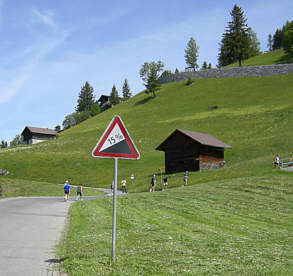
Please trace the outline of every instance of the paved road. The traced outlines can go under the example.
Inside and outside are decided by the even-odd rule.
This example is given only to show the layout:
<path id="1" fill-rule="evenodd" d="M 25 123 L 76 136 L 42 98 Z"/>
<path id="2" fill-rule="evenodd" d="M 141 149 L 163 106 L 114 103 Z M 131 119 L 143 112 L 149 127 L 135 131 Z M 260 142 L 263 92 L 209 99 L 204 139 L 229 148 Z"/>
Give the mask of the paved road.
<path id="1" fill-rule="evenodd" d="M 65 228 L 69 208 L 72 202 L 64 202 L 63 198 L 59 197 L 38 197 L 34 198 L 9 198 L 0 200 L 0 276 L 43 276 L 54 275 L 50 272 L 50 265 L 56 261 L 54 251 L 54 246 L 56 246 L 62 237 L 62 233 Z M 87 197 L 87 199 L 100 198 L 98 197 Z"/>

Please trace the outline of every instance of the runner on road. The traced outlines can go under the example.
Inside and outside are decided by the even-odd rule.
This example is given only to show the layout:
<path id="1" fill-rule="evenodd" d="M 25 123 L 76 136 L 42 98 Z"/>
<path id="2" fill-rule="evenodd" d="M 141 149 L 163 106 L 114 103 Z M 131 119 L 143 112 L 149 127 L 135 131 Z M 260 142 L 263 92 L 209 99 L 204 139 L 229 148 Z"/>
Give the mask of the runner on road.
<path id="1" fill-rule="evenodd" d="M 68 180 L 66 180 L 64 184 L 64 201 L 68 201 L 69 200 L 70 186 Z"/>

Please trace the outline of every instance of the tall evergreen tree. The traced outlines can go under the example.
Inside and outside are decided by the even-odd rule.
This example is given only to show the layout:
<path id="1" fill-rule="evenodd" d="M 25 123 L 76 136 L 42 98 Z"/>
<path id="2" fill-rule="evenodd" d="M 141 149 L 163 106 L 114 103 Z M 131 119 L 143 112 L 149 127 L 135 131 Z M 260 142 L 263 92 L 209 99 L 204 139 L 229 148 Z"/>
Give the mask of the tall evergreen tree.
<path id="1" fill-rule="evenodd" d="M 110 94 L 109 101 L 111 105 L 115 105 L 119 103 L 120 102 L 118 92 L 116 88 L 115 83 L 112 88 L 112 90 Z"/>
<path id="2" fill-rule="evenodd" d="M 273 49 L 273 39 L 271 34 L 269 34 L 268 37 L 268 41 L 267 45 L 268 51 L 272 51 Z"/>
<path id="3" fill-rule="evenodd" d="M 86 81 L 84 85 L 84 86 L 81 87 L 81 91 L 79 93 L 76 109 L 77 112 L 89 111 L 94 103 L 95 102 L 94 91 L 93 87 Z"/>
<path id="4" fill-rule="evenodd" d="M 286 54 L 287 54 L 289 58 L 293 58 L 293 21 L 291 21 L 291 22 L 287 24 L 286 30 L 284 32 L 283 40 L 284 50 Z"/>
<path id="5" fill-rule="evenodd" d="M 223 34 L 221 43 L 220 44 L 220 53 L 218 57 L 219 66 L 224 66 L 234 62 L 238 61 L 239 66 L 242 66 L 242 61 L 247 58 L 248 58 L 249 54 L 250 46 L 250 39 L 248 31 L 248 27 L 246 23 L 247 19 L 245 18 L 244 13 L 241 8 L 236 5 L 235 4 L 230 14 L 232 18 L 232 21 L 228 22 L 228 26 L 225 33 Z"/>
<path id="6" fill-rule="evenodd" d="M 199 47 L 196 44 L 195 38 L 191 37 L 187 44 L 187 46 L 185 50 L 185 60 L 187 65 L 186 69 L 191 69 L 195 71 L 198 67 L 199 67 L 197 63 Z"/>
<path id="7" fill-rule="evenodd" d="M 261 54 L 260 45 L 260 43 L 255 32 L 251 29 L 253 28 L 248 27 L 249 43 L 248 59 L 250 57 L 252 57 Z"/>
<path id="8" fill-rule="evenodd" d="M 273 50 L 280 49 L 282 46 L 282 30 L 278 29 L 275 32 L 274 36 L 273 37 Z"/>
<path id="9" fill-rule="evenodd" d="M 132 95 L 131 94 L 130 88 L 128 82 L 128 81 L 129 80 L 125 79 L 123 84 L 122 91 L 123 99 L 125 100 L 129 99 Z"/>

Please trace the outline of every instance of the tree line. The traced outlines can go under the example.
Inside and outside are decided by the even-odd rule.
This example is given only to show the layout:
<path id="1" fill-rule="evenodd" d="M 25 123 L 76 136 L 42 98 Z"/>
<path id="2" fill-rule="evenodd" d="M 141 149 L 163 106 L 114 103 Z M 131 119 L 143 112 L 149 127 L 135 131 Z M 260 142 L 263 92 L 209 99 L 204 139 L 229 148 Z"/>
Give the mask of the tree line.
<path id="1" fill-rule="evenodd" d="M 94 91 L 93 87 L 92 87 L 87 80 L 83 86 L 82 86 L 80 91 L 78 95 L 77 104 L 73 113 L 66 115 L 62 123 L 63 130 L 68 129 L 84 121 L 85 120 L 90 118 L 122 102 L 128 100 L 132 96 L 129 84 L 127 79 L 125 79 L 122 88 L 122 98 L 120 97 L 117 89 L 114 83 L 109 98 L 109 102 L 104 105 L 100 105 L 95 98 Z M 61 129 L 60 125 L 57 125 L 55 128 L 56 131 L 60 131 Z"/>

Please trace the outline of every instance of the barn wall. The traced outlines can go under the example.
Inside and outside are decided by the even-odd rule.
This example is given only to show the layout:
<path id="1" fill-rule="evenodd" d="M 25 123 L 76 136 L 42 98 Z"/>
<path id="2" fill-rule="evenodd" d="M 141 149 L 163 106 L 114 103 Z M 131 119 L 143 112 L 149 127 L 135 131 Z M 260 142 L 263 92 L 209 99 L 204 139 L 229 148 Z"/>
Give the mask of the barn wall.
<path id="1" fill-rule="evenodd" d="M 165 170 L 167 174 L 179 172 L 192 171 L 198 171 L 199 169 L 199 162 L 197 156 L 198 155 L 188 153 L 182 154 L 184 153 L 165 152 Z"/>
<path id="2" fill-rule="evenodd" d="M 225 166 L 225 163 L 224 158 L 220 157 L 216 157 L 203 155 L 200 155 L 199 157 L 200 163 L 199 161 L 200 166 L 200 170 L 206 170 L 216 168 L 220 168 Z"/>

